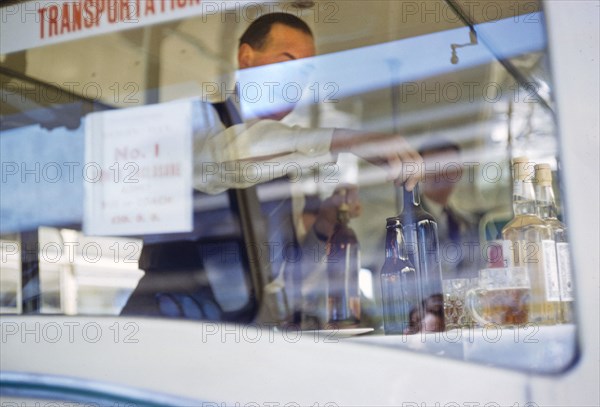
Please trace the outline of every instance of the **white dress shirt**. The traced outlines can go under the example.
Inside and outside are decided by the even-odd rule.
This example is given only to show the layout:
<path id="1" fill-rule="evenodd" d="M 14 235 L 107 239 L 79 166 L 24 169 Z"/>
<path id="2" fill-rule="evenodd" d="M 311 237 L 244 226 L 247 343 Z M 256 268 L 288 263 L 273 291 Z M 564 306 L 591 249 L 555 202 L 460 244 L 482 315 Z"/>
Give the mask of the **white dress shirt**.
<path id="1" fill-rule="evenodd" d="M 244 188 L 278 178 L 291 173 L 295 174 L 316 164 L 320 165 L 334 161 L 329 151 L 334 129 L 309 129 L 293 125 L 287 125 L 275 120 L 261 120 L 234 125 L 228 128 L 222 124 L 216 111 L 209 103 L 199 102 L 195 105 L 193 146 L 194 164 L 194 188 L 206 193 L 216 194 L 231 188 Z"/>

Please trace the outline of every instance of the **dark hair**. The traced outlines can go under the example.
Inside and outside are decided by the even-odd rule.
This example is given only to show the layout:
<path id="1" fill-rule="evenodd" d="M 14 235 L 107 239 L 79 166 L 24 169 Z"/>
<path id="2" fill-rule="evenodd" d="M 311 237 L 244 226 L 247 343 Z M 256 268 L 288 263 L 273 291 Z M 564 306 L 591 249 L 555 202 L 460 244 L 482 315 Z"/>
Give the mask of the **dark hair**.
<path id="1" fill-rule="evenodd" d="M 311 30 L 305 22 L 296 16 L 288 13 L 277 12 L 263 15 L 251 23 L 240 39 L 239 45 L 246 44 L 250 45 L 254 49 L 261 49 L 265 44 L 272 27 L 275 24 L 281 24 L 298 30 L 312 37 L 313 35 Z"/>

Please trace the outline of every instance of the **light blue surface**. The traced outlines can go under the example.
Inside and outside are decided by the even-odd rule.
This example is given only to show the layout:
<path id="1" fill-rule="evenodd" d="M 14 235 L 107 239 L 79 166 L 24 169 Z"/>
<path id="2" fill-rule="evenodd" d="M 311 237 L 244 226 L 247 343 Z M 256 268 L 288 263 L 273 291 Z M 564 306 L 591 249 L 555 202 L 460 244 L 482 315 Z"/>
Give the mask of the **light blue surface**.
<path id="1" fill-rule="evenodd" d="M 1 188 L 0 201 L 0 233 L 14 232 L 32 229 L 40 225 L 54 226 L 82 222 L 83 213 L 84 126 L 82 120 L 82 125 L 76 130 L 71 130 L 61 127 L 49 131 L 38 126 L 31 126 L 5 131 L 0 135 Z"/>

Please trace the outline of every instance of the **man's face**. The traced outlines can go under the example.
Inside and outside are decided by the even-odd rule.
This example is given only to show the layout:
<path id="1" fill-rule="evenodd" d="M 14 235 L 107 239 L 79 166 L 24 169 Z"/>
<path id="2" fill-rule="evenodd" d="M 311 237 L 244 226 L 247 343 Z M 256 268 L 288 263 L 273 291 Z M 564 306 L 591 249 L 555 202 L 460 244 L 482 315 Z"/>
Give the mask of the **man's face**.
<path id="1" fill-rule="evenodd" d="M 274 24 L 271 28 L 267 40 L 261 49 L 254 49 L 247 44 L 241 44 L 238 55 L 238 61 L 240 69 L 248 68 L 310 57 L 315 56 L 315 47 L 313 38 L 301 31 L 281 24 Z"/>
<path id="2" fill-rule="evenodd" d="M 311 57 L 315 55 L 315 47 L 313 37 L 301 31 L 282 24 L 274 24 L 271 29 L 265 43 L 261 49 L 255 49 L 247 44 L 241 44 L 238 55 L 238 61 L 240 69 L 250 68 Z M 281 105 L 274 104 L 272 110 L 268 113 L 260 113 L 260 117 L 264 119 L 280 120 L 292 111 L 294 107 L 294 103 L 287 102 Z M 289 81 L 294 81 L 294 73 L 288 74 L 287 77 Z"/>

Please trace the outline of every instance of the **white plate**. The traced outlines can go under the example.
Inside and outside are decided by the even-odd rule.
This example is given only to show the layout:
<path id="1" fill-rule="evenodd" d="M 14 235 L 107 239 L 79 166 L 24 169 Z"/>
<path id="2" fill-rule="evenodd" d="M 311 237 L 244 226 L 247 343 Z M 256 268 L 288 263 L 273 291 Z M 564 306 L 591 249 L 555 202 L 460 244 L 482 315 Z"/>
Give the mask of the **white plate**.
<path id="1" fill-rule="evenodd" d="M 374 331 L 374 328 L 351 328 L 349 329 L 332 329 L 318 330 L 302 331 L 303 336 L 318 339 L 324 341 L 328 339 L 337 339 L 350 337 L 360 335 Z"/>

